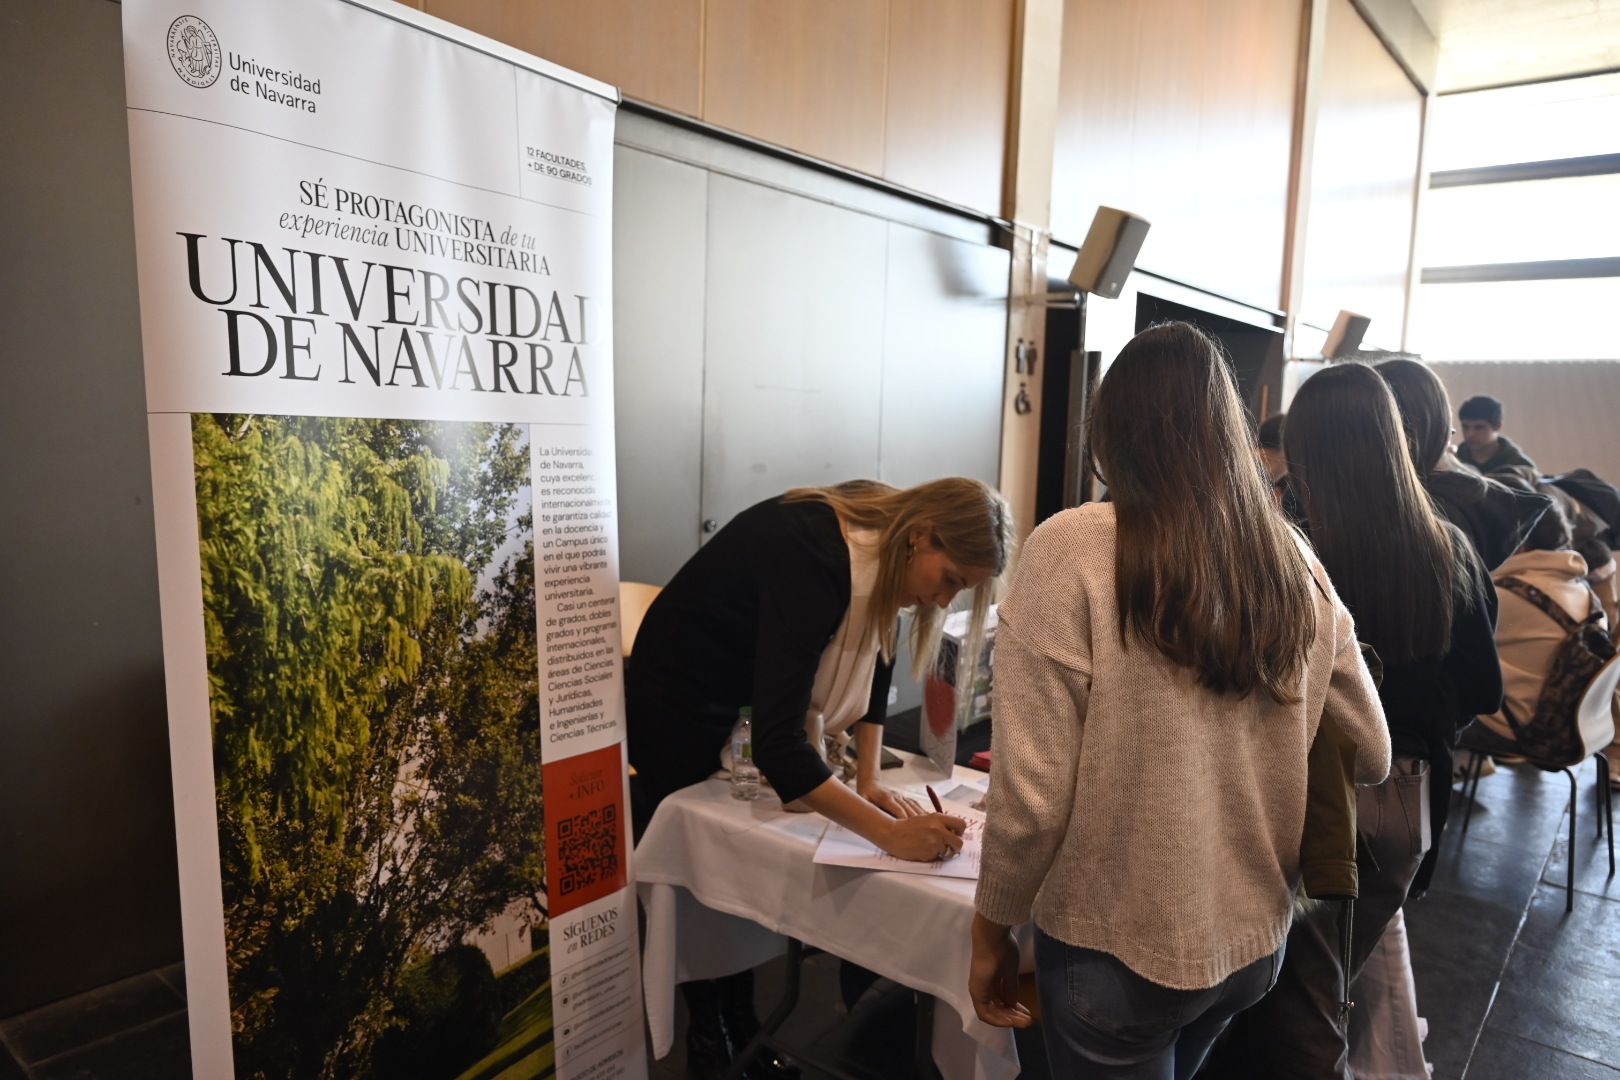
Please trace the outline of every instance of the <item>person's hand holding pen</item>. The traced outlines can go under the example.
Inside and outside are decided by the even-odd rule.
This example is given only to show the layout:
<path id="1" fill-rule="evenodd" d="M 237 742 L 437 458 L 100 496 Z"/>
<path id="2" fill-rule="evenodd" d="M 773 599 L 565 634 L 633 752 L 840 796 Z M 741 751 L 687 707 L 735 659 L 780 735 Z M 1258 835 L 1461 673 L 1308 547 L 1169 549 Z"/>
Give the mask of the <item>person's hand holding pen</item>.
<path id="1" fill-rule="evenodd" d="M 915 861 L 932 862 L 955 854 L 961 849 L 967 822 L 962 818 L 940 813 L 930 813 L 924 815 L 890 821 L 887 830 L 877 844 L 894 857 Z"/>
<path id="2" fill-rule="evenodd" d="M 940 798 L 931 785 L 925 785 L 925 790 L 936 814 L 944 815 L 945 811 Z M 938 853 L 941 860 L 949 858 L 959 853 L 960 845 L 943 849 Z M 945 815 L 952 820 L 963 820 L 949 815 Z"/>
<path id="3" fill-rule="evenodd" d="M 962 831 L 967 832 L 967 823 L 960 818 L 944 812 L 944 806 L 940 799 L 940 793 L 934 791 L 932 784 L 923 784 L 921 789 L 928 793 L 928 801 L 933 804 L 933 813 L 942 814 L 953 821 L 962 821 Z M 940 858 L 950 858 L 962 851 L 962 845 L 957 843 L 956 847 L 940 848 Z"/>
<path id="4" fill-rule="evenodd" d="M 950 857 L 960 851 L 967 823 L 964 819 L 944 813 L 937 796 L 929 788 L 929 794 L 937 812 L 896 819 L 890 822 L 883 838 L 876 841 L 885 851 L 896 857 L 913 861 L 931 862 Z"/>
<path id="5" fill-rule="evenodd" d="M 963 819 L 949 814 L 924 812 L 908 817 L 892 816 L 858 795 L 837 778 L 829 777 L 825 782 L 801 798 L 805 805 L 863 837 L 894 857 L 921 862 L 932 862 L 959 852 L 968 823 Z"/>

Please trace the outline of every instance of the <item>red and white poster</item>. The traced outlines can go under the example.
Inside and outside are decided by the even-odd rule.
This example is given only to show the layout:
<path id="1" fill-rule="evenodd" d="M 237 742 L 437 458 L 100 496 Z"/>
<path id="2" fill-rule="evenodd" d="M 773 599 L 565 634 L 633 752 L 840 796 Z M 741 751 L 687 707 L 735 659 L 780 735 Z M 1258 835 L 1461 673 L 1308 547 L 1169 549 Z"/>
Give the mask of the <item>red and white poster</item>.
<path id="1" fill-rule="evenodd" d="M 618 614 L 610 252 L 616 90 L 386 0 L 124 0 L 123 16 L 139 277 L 194 1074 L 205 1077 L 641 1078 L 646 1075 L 629 854 Z"/>

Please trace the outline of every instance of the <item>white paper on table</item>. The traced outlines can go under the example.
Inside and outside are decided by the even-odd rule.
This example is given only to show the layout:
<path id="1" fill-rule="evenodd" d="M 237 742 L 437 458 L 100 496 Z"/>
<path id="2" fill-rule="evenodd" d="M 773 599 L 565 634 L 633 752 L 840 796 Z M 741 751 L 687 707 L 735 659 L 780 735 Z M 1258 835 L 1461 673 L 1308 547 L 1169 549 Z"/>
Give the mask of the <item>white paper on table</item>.
<path id="1" fill-rule="evenodd" d="M 924 862 L 901 859 L 887 853 L 856 833 L 836 823 L 829 822 L 813 858 L 814 863 L 819 864 L 976 880 L 979 874 L 985 814 L 963 803 L 944 801 L 944 812 L 962 818 L 967 822 L 963 846 L 958 854 L 947 859 Z"/>
<path id="2" fill-rule="evenodd" d="M 943 801 L 952 801 L 965 804 L 978 809 L 982 809 L 984 800 L 987 795 L 989 779 L 988 775 L 978 779 L 961 783 L 953 789 L 943 794 Z"/>

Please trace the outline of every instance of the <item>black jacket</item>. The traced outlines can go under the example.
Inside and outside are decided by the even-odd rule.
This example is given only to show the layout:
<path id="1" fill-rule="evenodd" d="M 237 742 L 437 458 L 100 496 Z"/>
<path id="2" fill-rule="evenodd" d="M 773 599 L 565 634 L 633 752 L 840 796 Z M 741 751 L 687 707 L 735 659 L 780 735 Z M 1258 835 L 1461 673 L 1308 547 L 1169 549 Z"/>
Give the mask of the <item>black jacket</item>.
<path id="1" fill-rule="evenodd" d="M 1457 459 L 1482 473 L 1488 473 L 1512 467 L 1526 466 L 1534 470 L 1538 467 L 1508 436 L 1498 435 L 1498 448 L 1489 459 L 1482 463 L 1476 463 L 1473 459 L 1466 443 L 1459 443 L 1454 452 Z"/>
<path id="2" fill-rule="evenodd" d="M 651 802 L 706 777 L 719 767 L 719 757 L 743 705 L 752 705 L 754 760 L 785 803 L 805 795 L 832 775 L 805 737 L 804 724 L 821 655 L 841 624 L 852 597 L 849 552 L 833 509 L 817 502 L 783 503 L 778 497 L 742 511 L 692 556 L 650 606 L 638 632 L 626 682 L 628 755 Z M 864 721 L 881 723 L 885 717 L 892 667 L 879 662 Z"/>
<path id="3" fill-rule="evenodd" d="M 1430 805 L 1432 845 L 1411 887 L 1414 895 L 1427 891 L 1450 804 L 1453 757 L 1458 735 L 1476 716 L 1497 712 L 1503 701 L 1503 683 L 1494 637 L 1497 614 L 1497 594 L 1483 565 L 1455 528 L 1450 529 L 1466 577 L 1454 600 L 1451 643 L 1443 656 L 1393 664 L 1384 651 L 1384 679 L 1378 690 L 1391 733 L 1394 754 L 1421 757 L 1430 763 Z M 1379 642 L 1369 642 L 1377 650 Z"/>
<path id="4" fill-rule="evenodd" d="M 1414 894 L 1425 892 L 1433 873 L 1440 837 L 1449 811 L 1453 757 L 1459 733 L 1477 716 L 1498 711 L 1503 699 L 1503 683 L 1494 637 L 1497 614 L 1497 594 L 1483 563 L 1458 527 L 1446 525 L 1465 577 L 1454 599 L 1451 642 L 1443 656 L 1391 664 L 1392 649 L 1364 635 L 1357 621 L 1359 639 L 1374 649 L 1383 663 L 1383 676 L 1378 688 L 1395 754 L 1418 757 L 1430 762 L 1430 812 L 1432 845 L 1411 887 Z M 1309 536 L 1309 528 L 1295 498 L 1296 522 Z M 1496 483 L 1508 496 L 1521 494 Z M 1542 508 L 1549 502 L 1545 496 L 1535 495 Z"/>
<path id="5" fill-rule="evenodd" d="M 1547 496 L 1511 488 L 1467 469 L 1451 468 L 1433 471 L 1424 478 L 1424 486 L 1440 513 L 1463 533 L 1480 557 L 1488 571 L 1500 566 L 1519 547 L 1551 502 Z"/>
<path id="6" fill-rule="evenodd" d="M 1581 468 L 1564 474 L 1545 477 L 1544 482 L 1561 490 L 1581 503 L 1583 507 L 1601 521 L 1606 529 L 1598 537 L 1612 547 L 1620 544 L 1620 490 L 1597 476 L 1588 469 Z"/>

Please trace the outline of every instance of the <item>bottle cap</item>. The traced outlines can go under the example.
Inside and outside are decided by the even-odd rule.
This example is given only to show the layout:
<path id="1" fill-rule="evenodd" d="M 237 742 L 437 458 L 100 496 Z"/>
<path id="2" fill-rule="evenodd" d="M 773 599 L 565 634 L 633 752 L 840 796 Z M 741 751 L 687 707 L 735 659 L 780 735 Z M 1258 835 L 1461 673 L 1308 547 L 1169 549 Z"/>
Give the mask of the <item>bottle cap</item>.
<path id="1" fill-rule="evenodd" d="M 744 719 L 751 719 L 752 713 L 752 709 L 750 705 L 742 705 L 739 710 L 739 718 Z"/>

